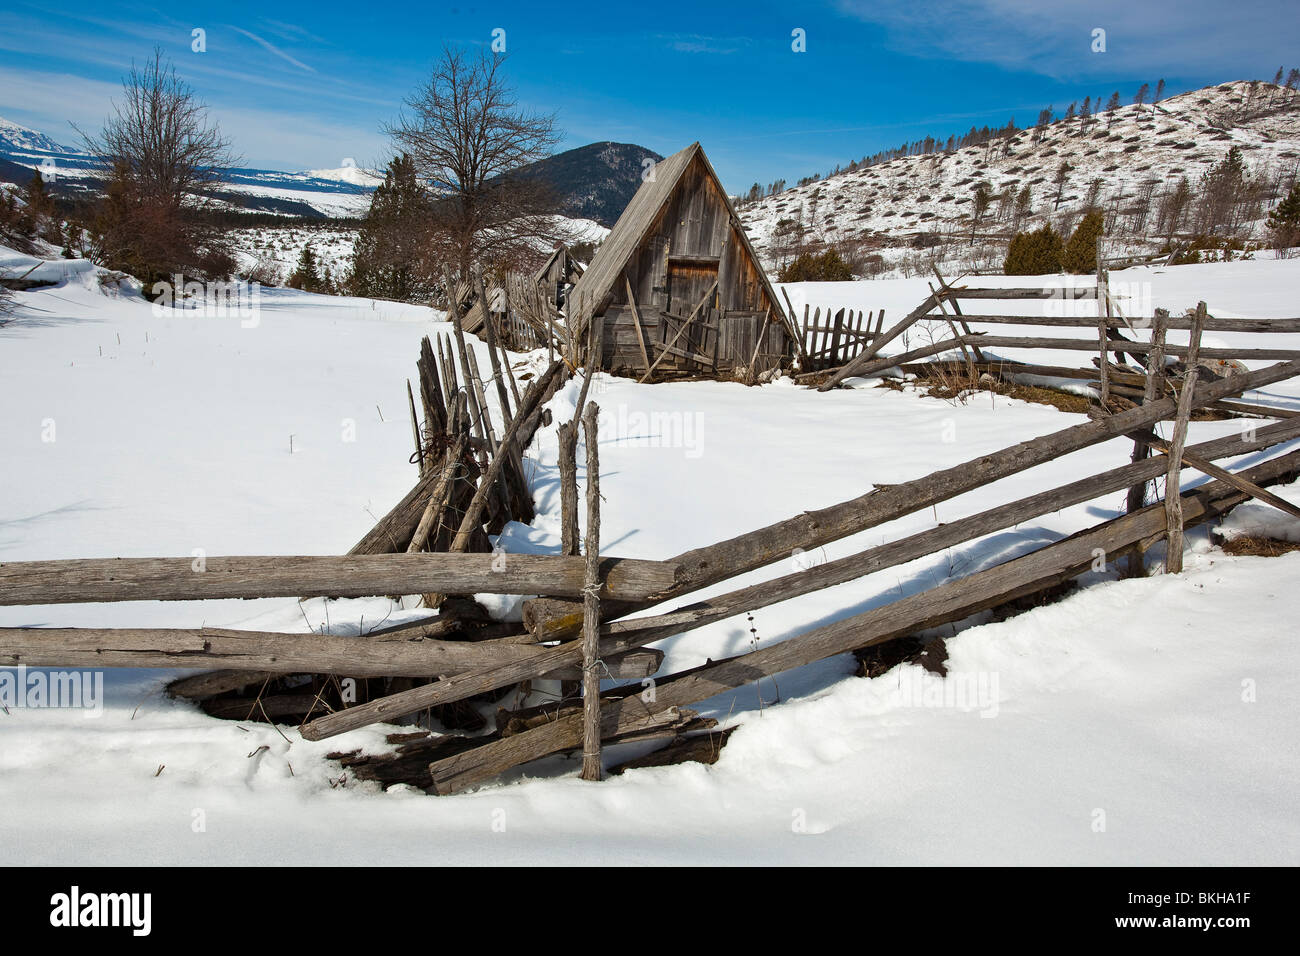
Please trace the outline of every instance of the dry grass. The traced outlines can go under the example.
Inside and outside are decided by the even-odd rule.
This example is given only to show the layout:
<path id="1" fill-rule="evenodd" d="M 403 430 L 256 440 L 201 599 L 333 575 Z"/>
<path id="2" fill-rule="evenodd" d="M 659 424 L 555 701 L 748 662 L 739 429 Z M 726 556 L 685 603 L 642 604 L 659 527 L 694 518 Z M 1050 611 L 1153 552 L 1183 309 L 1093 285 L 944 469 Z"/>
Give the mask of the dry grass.
<path id="1" fill-rule="evenodd" d="M 1225 553 L 1236 556 L 1276 557 L 1300 550 L 1300 543 L 1286 541 L 1262 536 L 1240 535 L 1224 540 L 1221 546 Z"/>

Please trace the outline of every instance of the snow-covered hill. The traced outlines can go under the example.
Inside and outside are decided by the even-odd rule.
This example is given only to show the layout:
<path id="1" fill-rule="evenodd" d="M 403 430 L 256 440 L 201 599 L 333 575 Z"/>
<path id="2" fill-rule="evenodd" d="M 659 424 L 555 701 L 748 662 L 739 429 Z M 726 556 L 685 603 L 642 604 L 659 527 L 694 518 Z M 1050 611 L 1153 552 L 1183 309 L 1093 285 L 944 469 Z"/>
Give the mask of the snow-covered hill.
<path id="1" fill-rule="evenodd" d="M 884 256 L 886 269 L 903 263 L 910 246 L 924 247 L 929 233 L 940 239 L 970 238 L 974 189 L 983 181 L 995 198 L 976 231 L 979 236 L 1008 232 L 1018 191 L 1028 185 L 1032 196 L 1031 213 L 1021 228 L 1047 220 L 1068 225 L 1081 213 L 1093 180 L 1100 180 L 1099 206 L 1120 218 L 1120 232 L 1128 226 L 1145 184 L 1154 184 L 1146 230 L 1153 238 L 1155 211 L 1162 193 L 1185 176 L 1192 185 L 1233 146 L 1240 146 L 1250 171 L 1272 183 L 1294 182 L 1300 166 L 1300 92 L 1263 84 L 1236 82 L 1180 94 L 1153 105 L 1129 105 L 1090 118 L 1055 122 L 1040 132 L 1029 128 L 1008 140 L 996 139 L 985 145 L 903 158 L 837 175 L 746 204 L 738 211 L 753 242 L 770 265 L 780 258 L 780 228 L 800 221 L 813 239 L 833 243 L 857 243 Z M 1056 176 L 1063 162 L 1070 168 L 1058 206 Z M 1253 233 L 1263 236 L 1258 219 Z"/>

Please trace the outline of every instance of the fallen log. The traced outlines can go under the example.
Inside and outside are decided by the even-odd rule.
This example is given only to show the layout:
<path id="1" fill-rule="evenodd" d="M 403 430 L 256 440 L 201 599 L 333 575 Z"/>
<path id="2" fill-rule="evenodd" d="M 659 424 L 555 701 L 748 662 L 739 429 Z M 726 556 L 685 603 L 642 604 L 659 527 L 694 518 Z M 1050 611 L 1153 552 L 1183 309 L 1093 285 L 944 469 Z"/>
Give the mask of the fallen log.
<path id="1" fill-rule="evenodd" d="M 745 684 L 822 659 L 965 618 L 980 611 L 1069 578 L 1092 566 L 1098 549 L 1111 560 L 1126 553 L 1152 534 L 1164 534 L 1164 506 L 1157 505 L 1129 514 L 1016 559 L 748 654 L 708 664 L 657 684 L 652 700 L 641 694 L 606 702 L 602 707 L 602 734 L 614 734 L 661 711 L 708 699 Z M 497 739 L 429 764 L 433 790 L 440 795 L 456 792 L 488 780 L 509 768 L 579 745 L 583 728 L 581 714 L 564 717 L 522 733 Z M 1184 516 L 1188 523 L 1196 523 L 1229 510 L 1247 496 L 1218 482 L 1185 496 Z M 1299 451 L 1271 461 L 1245 473 L 1251 481 L 1272 480 L 1300 469 Z"/>
<path id="2" fill-rule="evenodd" d="M 364 638 L 206 628 L 178 629 L 0 628 L 0 666 L 71 667 L 221 668 L 272 673 L 318 673 L 356 677 L 393 676 L 424 677 L 464 672 L 507 661 L 542 657 L 545 651 L 528 645 L 480 642 L 432 641 L 369 641 Z"/>
<path id="3" fill-rule="evenodd" d="M 452 593 L 545 594 L 579 598 L 583 593 L 584 561 L 573 556 L 406 553 L 378 555 L 217 557 L 206 558 L 201 571 L 190 558 L 122 558 L 0 563 L 0 606 L 150 600 L 194 600 L 312 596 L 355 597 L 432 592 Z M 602 559 L 603 595 L 615 599 L 656 599 L 670 592 L 681 571 L 669 563 L 607 557 Z"/>

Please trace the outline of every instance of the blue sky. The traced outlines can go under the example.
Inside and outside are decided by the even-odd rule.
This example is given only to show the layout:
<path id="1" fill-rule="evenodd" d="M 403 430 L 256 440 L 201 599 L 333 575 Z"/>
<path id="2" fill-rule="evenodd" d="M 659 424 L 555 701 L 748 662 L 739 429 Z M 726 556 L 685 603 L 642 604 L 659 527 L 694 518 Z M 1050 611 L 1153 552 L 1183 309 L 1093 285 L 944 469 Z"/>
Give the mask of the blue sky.
<path id="1" fill-rule="evenodd" d="M 511 79 L 526 107 L 558 112 L 565 148 L 602 140 L 635 142 L 665 154 L 700 139 L 729 189 L 806 175 L 928 133 L 943 137 L 985 124 L 1032 123 L 1039 109 L 1120 91 L 1126 103 L 1141 84 L 1165 77 L 1171 93 L 1233 79 L 1270 79 L 1279 65 L 1300 66 L 1300 20 L 1294 0 L 1184 0 L 1172 5 L 1132 0 L 837 0 L 822 3 L 708 2 L 423 3 L 412 5 L 347 2 L 121 4 L 9 2 L 0 14 L 0 115 L 75 144 L 70 122 L 92 129 L 104 118 L 124 72 L 159 45 L 205 101 L 250 166 L 289 170 L 382 163 L 389 151 L 380 129 L 425 75 L 443 43 L 490 44 L 493 29 L 504 29 Z M 206 52 L 192 52 L 192 30 L 206 31 Z M 792 30 L 804 30 L 807 51 L 792 51 Z M 1093 30 L 1105 29 L 1105 52 L 1092 52 Z"/>

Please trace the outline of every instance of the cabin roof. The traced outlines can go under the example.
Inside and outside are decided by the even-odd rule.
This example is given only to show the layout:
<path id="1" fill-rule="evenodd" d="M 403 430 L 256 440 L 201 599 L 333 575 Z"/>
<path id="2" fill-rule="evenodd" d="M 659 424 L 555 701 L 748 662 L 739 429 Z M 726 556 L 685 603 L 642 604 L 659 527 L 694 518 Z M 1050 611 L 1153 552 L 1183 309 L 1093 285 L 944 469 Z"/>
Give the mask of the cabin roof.
<path id="1" fill-rule="evenodd" d="M 778 308 L 776 296 L 725 189 L 698 141 L 655 164 L 653 178 L 643 182 L 596 253 L 570 295 L 573 310 L 567 319 L 579 328 L 584 327 L 592 314 L 602 311 L 608 296 L 615 288 L 631 258 L 640 250 L 649 237 L 661 212 L 674 194 L 683 175 L 698 155 L 726 205 L 730 219 L 748 255 L 754 261 L 773 309 Z"/>

